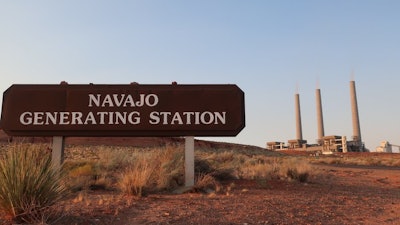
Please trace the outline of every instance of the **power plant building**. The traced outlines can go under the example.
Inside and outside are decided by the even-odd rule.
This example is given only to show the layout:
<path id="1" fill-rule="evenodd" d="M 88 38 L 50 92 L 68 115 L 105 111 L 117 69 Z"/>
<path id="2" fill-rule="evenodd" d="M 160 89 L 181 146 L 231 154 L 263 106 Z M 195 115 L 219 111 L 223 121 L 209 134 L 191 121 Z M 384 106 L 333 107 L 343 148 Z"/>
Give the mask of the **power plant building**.
<path id="1" fill-rule="evenodd" d="M 323 118 L 321 92 L 319 88 L 316 89 L 316 104 L 317 126 L 317 133 L 316 144 L 307 144 L 307 140 L 303 140 L 300 105 L 300 97 L 298 93 L 295 94 L 295 105 L 296 127 L 296 139 L 289 140 L 286 146 L 284 142 L 275 141 L 271 142 L 267 142 L 267 149 L 272 150 L 298 150 L 309 151 L 332 152 L 360 152 L 365 151 L 364 144 L 362 143 L 357 101 L 355 85 L 355 81 L 351 80 L 350 83 L 350 96 L 352 116 L 353 133 L 352 140 L 348 141 L 346 136 L 334 135 L 325 136 Z"/>

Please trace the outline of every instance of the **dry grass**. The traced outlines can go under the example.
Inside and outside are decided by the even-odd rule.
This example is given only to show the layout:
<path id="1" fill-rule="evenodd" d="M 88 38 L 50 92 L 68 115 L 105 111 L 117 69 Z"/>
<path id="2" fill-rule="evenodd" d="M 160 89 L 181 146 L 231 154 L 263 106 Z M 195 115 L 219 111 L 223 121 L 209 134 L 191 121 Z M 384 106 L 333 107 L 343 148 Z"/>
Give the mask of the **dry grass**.
<path id="1" fill-rule="evenodd" d="M 134 159 L 121 175 L 119 181 L 118 186 L 123 193 L 130 195 L 141 196 L 146 192 L 158 191 L 173 188 L 183 184 L 183 171 L 184 173 L 183 162 L 184 158 L 183 153 L 183 147 L 168 146 L 164 148 L 136 152 Z"/>
<path id="2" fill-rule="evenodd" d="M 65 182 L 77 197 L 73 200 L 81 203 L 85 201 L 84 193 L 93 189 L 113 190 L 124 195 L 141 196 L 151 193 L 172 190 L 184 184 L 184 145 L 170 145 L 164 147 L 145 149 L 122 147 L 92 146 L 70 146 L 66 148 L 66 159 L 63 169 L 66 175 Z M 313 172 L 309 164 L 303 160 L 269 154 L 249 154 L 244 151 L 223 150 L 207 151 L 196 150 L 195 164 L 196 179 L 193 191 L 218 193 L 223 189 L 228 195 L 231 187 L 223 188 L 219 181 L 238 179 L 251 179 L 264 182 L 273 179 L 295 180 L 301 182 L 307 182 Z M 99 200 L 99 205 L 107 201 Z"/>
<path id="3" fill-rule="evenodd" d="M 193 191 L 198 192 L 202 192 L 206 193 L 217 192 L 221 189 L 221 185 L 219 183 L 212 175 L 208 174 L 200 174 L 196 177 L 195 182 L 195 184 L 192 189 Z"/>
<path id="4" fill-rule="evenodd" d="M 71 167 L 69 171 L 69 177 L 79 185 L 75 184 L 76 190 L 88 189 L 103 179 L 106 186 L 110 189 L 116 188 L 125 194 L 139 196 L 149 193 L 174 189 L 184 184 L 184 147 L 179 145 L 175 146 L 171 145 L 162 148 L 144 149 L 118 149 L 108 148 L 103 146 L 89 152 L 93 160 L 76 162 L 75 167 Z M 312 172 L 310 166 L 307 167 L 308 163 L 298 159 L 294 160 L 283 157 L 272 157 L 266 154 L 258 155 L 249 155 L 238 153 L 231 151 L 225 150 L 211 153 L 200 151 L 196 152 L 195 162 L 196 184 L 198 190 L 209 189 L 218 189 L 218 181 L 237 179 L 248 179 L 263 180 L 279 179 L 296 180 L 302 182 L 306 182 Z"/>
<path id="5" fill-rule="evenodd" d="M 350 165 L 369 166 L 386 166 L 399 167 L 400 165 L 400 157 L 387 157 L 372 156 L 372 155 L 368 157 L 364 156 L 356 157 L 358 156 L 353 156 L 349 157 L 345 155 L 340 155 L 342 156 L 325 156 L 316 158 L 312 158 L 308 160 L 312 163 L 316 163 L 331 164 L 329 165 L 336 164 Z M 393 156 L 398 156 L 395 152 Z"/>
<path id="6" fill-rule="evenodd" d="M 145 157 L 141 157 L 136 160 L 121 174 L 119 184 L 120 190 L 124 193 L 128 195 L 134 195 L 140 197 L 143 195 L 144 188 L 148 187 L 151 183 L 151 177 L 155 170 L 154 164 L 148 162 L 151 158 L 149 156 L 147 160 Z"/>
<path id="7" fill-rule="evenodd" d="M 275 158 L 264 158 L 263 160 L 259 159 L 255 162 L 250 160 L 242 166 L 240 168 L 240 177 L 245 179 L 264 180 L 280 179 L 293 180 L 301 182 L 307 182 L 309 177 L 313 174 L 312 166 L 305 160 L 298 158 L 287 158 L 283 157 L 279 158 L 273 157 Z"/>

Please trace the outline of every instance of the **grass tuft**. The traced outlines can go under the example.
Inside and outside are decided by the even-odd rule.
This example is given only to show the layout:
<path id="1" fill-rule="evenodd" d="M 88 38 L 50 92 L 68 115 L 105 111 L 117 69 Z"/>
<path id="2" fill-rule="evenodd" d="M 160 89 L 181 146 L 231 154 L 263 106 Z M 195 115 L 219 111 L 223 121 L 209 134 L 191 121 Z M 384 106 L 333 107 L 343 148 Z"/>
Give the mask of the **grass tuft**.
<path id="1" fill-rule="evenodd" d="M 7 214 L 9 218 L 17 222 L 35 223 L 39 219 L 45 218 L 44 214 L 49 214 L 49 209 L 66 194 L 66 189 L 62 182 L 62 174 L 57 170 L 53 169 L 51 159 L 51 155 L 43 145 L 21 144 L 14 144 L 7 147 L 6 152 L 0 160 L 0 208 Z"/>
<path id="2" fill-rule="evenodd" d="M 184 157 L 183 148 L 176 146 L 166 146 L 168 147 L 151 150 L 144 150 L 136 153 L 134 158 L 130 164 L 121 175 L 118 184 L 121 191 L 126 194 L 129 195 L 141 196 L 147 192 L 153 192 L 163 190 L 172 189 L 183 184 L 184 180 L 183 176 L 184 172 Z"/>

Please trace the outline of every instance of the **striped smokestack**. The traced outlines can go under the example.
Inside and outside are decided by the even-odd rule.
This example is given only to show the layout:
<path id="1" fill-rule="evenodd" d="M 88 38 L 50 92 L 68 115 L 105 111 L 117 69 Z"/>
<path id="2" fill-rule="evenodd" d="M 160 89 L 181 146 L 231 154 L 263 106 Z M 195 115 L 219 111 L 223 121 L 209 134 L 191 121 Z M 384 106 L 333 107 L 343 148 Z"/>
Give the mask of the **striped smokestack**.
<path id="1" fill-rule="evenodd" d="M 359 118 L 357 101 L 356 92 L 355 81 L 353 80 L 351 81 L 350 82 L 350 93 L 351 103 L 352 113 L 353 131 L 353 141 L 360 143 L 362 142 L 361 135 Z"/>
<path id="2" fill-rule="evenodd" d="M 301 119 L 300 106 L 300 102 L 299 95 L 297 92 L 295 95 L 295 103 L 296 121 L 296 139 L 299 140 L 303 140 L 302 135 L 302 128 Z"/>
<path id="3" fill-rule="evenodd" d="M 319 88 L 317 88 L 316 91 L 316 105 L 317 117 L 318 135 L 317 143 L 321 145 L 323 144 L 324 131 L 323 116 L 322 108 L 321 93 Z"/>

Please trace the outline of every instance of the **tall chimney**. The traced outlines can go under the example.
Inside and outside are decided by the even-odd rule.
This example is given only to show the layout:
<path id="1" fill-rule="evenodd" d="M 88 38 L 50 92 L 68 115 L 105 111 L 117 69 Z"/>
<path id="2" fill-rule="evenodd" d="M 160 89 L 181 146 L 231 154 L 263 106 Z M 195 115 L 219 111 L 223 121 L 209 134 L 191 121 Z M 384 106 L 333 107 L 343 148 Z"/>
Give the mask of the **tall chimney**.
<path id="1" fill-rule="evenodd" d="M 300 102 L 299 95 L 297 92 L 295 95 L 295 102 L 296 120 L 296 139 L 299 140 L 303 140 L 302 135 L 302 128 L 301 119 L 300 106 Z"/>
<path id="2" fill-rule="evenodd" d="M 359 143 L 361 146 L 362 141 L 361 136 L 360 125 L 359 118 L 357 101 L 356 92 L 355 81 L 353 80 L 351 81 L 350 82 L 350 93 L 351 103 L 352 113 L 353 131 L 353 141 L 355 141 Z"/>
<path id="3" fill-rule="evenodd" d="M 321 97 L 321 93 L 319 88 L 317 88 L 316 91 L 316 105 L 317 117 L 318 135 L 317 143 L 321 145 L 323 144 L 324 128 L 323 119 L 322 104 Z"/>

